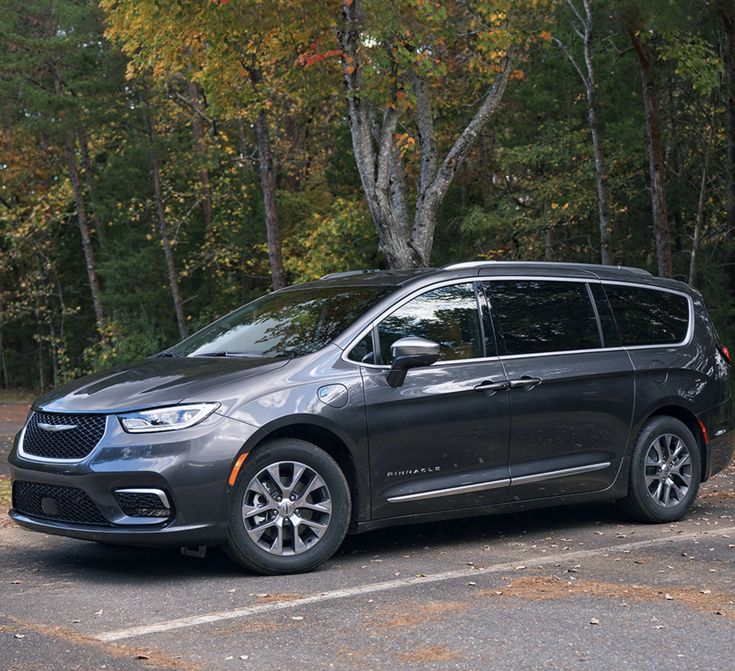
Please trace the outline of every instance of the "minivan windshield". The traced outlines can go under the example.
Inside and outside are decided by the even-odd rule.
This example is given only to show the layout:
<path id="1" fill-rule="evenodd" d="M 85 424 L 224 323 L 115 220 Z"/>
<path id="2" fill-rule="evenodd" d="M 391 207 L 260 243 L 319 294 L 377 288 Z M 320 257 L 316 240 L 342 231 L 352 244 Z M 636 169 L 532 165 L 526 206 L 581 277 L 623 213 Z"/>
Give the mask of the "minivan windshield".
<path id="1" fill-rule="evenodd" d="M 169 356 L 251 356 L 275 358 L 289 358 L 314 352 L 322 348 L 347 328 L 363 313 L 391 291 L 391 287 L 340 286 L 326 287 L 322 286 L 287 289 L 269 294 L 243 306 L 212 323 L 163 353 Z"/>

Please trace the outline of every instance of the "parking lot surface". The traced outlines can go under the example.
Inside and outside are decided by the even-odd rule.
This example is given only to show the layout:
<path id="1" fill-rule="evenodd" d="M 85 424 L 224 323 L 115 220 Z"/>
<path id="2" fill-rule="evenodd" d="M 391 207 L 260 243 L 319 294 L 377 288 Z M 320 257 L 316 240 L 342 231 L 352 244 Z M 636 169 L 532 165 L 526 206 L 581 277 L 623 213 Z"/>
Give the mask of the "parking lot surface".
<path id="1" fill-rule="evenodd" d="M 4 463 L 0 468 L 0 652 L 0 669 L 395 669 L 735 669 L 735 468 L 719 475 L 703 486 L 696 506 L 684 521 L 667 525 L 638 525 L 627 522 L 614 504 L 574 507 L 390 529 L 348 538 L 340 552 L 319 571 L 306 575 L 261 578 L 241 571 L 218 549 L 201 559 L 181 556 L 178 551 L 113 547 L 28 532 L 12 525 L 6 517 L 8 484 Z M 25 416 L 25 410 L 0 406 L 0 455 L 6 455 L 11 436 Z"/>

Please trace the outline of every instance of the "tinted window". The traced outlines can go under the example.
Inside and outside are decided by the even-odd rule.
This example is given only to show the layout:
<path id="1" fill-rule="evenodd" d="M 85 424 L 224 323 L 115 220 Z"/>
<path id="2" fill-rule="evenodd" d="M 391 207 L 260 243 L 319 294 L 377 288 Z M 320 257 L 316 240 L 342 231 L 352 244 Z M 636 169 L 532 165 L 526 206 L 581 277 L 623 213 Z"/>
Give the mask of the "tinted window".
<path id="1" fill-rule="evenodd" d="M 408 336 L 422 337 L 439 343 L 441 348 L 440 360 L 451 360 L 483 357 L 482 340 L 477 301 L 473 284 L 469 283 L 442 287 L 429 291 L 411 300 L 383 320 L 378 327 L 382 360 L 385 365 L 392 362 L 391 346 L 395 341 Z"/>
<path id="2" fill-rule="evenodd" d="M 353 361 L 372 364 L 375 363 L 374 356 L 372 334 L 372 329 L 368 334 L 361 339 L 349 352 L 348 358 Z"/>
<path id="3" fill-rule="evenodd" d="M 604 287 L 614 314 L 621 340 L 624 345 L 673 344 L 684 340 L 688 329 L 689 308 L 688 301 L 683 295 L 669 292 L 624 285 L 605 284 Z"/>
<path id="4" fill-rule="evenodd" d="M 486 289 L 490 303 L 492 316 L 506 355 L 538 353 L 599 348 L 601 344 L 599 331 L 594 311 L 584 282 L 564 282 L 519 280 L 515 281 L 496 281 L 486 283 Z"/>
<path id="5" fill-rule="evenodd" d="M 254 301 L 216 321 L 169 350 L 172 354 L 183 356 L 199 356 L 228 354 L 246 356 L 289 357 L 314 352 L 323 347 L 343 331 L 390 290 L 385 287 L 319 287 L 312 286 L 275 292 Z"/>
<path id="6" fill-rule="evenodd" d="M 606 347 L 616 347 L 622 345 L 617 330 L 614 317 L 605 292 L 600 284 L 590 283 L 590 288 L 593 294 L 602 330 L 604 345 Z"/>

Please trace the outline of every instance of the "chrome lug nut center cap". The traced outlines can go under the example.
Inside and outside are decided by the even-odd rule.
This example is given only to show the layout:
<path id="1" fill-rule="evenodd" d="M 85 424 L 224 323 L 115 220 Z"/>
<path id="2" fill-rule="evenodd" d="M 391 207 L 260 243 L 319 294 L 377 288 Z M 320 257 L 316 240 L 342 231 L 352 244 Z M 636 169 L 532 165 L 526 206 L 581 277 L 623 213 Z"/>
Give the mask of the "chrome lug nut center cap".
<path id="1" fill-rule="evenodd" d="M 294 511 L 295 506 L 293 502 L 289 500 L 282 500 L 277 506 L 279 514 L 284 517 L 290 516 Z"/>

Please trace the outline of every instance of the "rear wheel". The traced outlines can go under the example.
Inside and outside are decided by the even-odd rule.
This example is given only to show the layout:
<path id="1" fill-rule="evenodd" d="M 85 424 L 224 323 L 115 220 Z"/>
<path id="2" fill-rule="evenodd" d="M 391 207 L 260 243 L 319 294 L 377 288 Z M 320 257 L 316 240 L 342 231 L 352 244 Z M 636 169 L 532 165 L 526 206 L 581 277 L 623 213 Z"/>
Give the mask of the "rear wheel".
<path id="1" fill-rule="evenodd" d="M 690 508 L 697 494 L 701 478 L 701 457 L 698 443 L 689 429 L 680 421 L 671 417 L 659 416 L 651 419 L 642 427 L 632 453 L 630 474 L 629 493 L 621 504 L 631 516 L 641 521 L 658 523 L 675 521 L 683 517 Z"/>
<path id="2" fill-rule="evenodd" d="M 246 459 L 235 486 L 229 521 L 229 538 L 225 548 L 229 555 L 244 567 L 261 574 L 286 574 L 313 570 L 332 556 L 344 539 L 350 519 L 351 502 L 348 484 L 339 466 L 326 452 L 308 442 L 291 438 L 274 440 L 258 448 Z"/>

